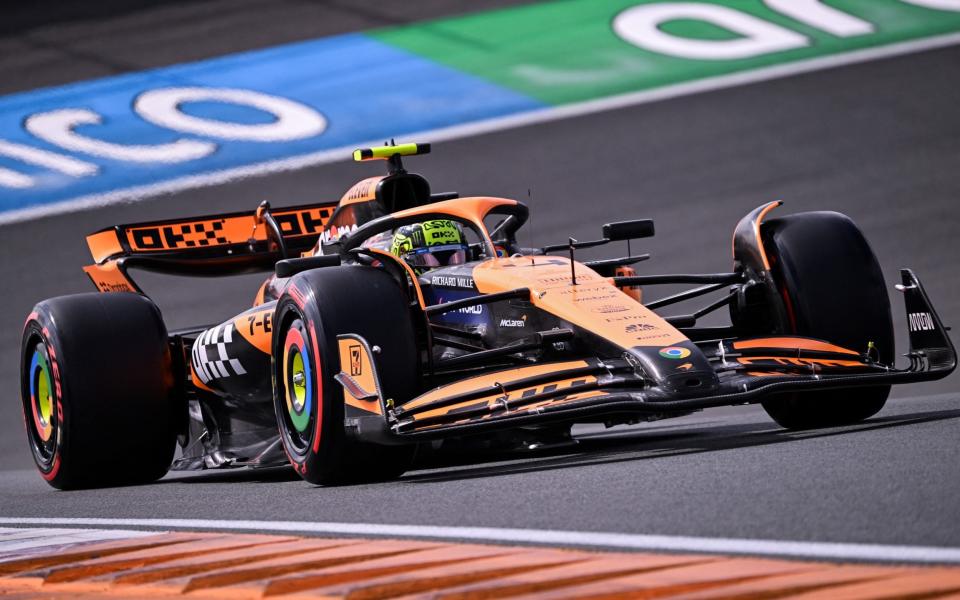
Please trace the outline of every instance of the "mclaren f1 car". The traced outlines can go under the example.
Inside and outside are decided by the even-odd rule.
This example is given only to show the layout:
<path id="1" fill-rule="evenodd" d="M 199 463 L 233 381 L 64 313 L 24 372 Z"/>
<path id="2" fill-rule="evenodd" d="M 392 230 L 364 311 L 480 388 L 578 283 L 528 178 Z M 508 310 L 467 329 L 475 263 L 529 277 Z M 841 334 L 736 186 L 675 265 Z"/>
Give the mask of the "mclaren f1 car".
<path id="1" fill-rule="evenodd" d="M 427 179 L 404 169 L 402 157 L 429 152 L 429 144 L 403 144 L 357 150 L 356 160 L 384 160 L 388 174 L 358 181 L 336 202 L 272 208 L 265 202 L 253 211 L 113 226 L 87 236 L 94 263 L 84 269 L 99 292 L 42 300 L 28 316 L 22 337 L 21 394 L 29 446 L 41 475 L 56 488 L 142 483 L 160 478 L 170 470 L 292 465 L 304 479 L 319 484 L 390 479 L 410 468 L 418 448 L 556 440 L 577 423 L 627 424 L 679 416 L 710 407 L 757 403 L 783 428 L 811 428 L 856 423 L 884 407 L 891 385 L 943 378 L 956 368 L 956 352 L 917 275 L 904 268 L 898 284 L 907 312 L 909 348 L 897 366 L 890 302 L 880 265 L 862 233 L 849 218 L 833 211 L 769 217 L 778 201 L 756 208 L 734 226 L 732 268 L 725 273 L 655 274 L 637 271 L 649 254 L 630 254 L 629 242 L 654 235 L 652 220 L 606 223 L 599 238 L 530 249 L 518 246 L 517 233 L 528 217 L 528 207 L 513 199 L 432 192 Z M 168 332 L 158 306 L 129 277 L 132 269 L 207 277 L 262 271 L 271 273 L 252 296 L 252 308 L 215 324 Z M 626 240 L 628 256 L 577 261 L 577 250 Z M 662 284 L 687 284 L 691 289 L 649 301 L 643 295 Z M 666 308 L 702 296 L 708 298 L 701 310 L 669 315 Z M 703 316 L 716 311 L 729 312 L 728 326 L 703 326 Z"/>

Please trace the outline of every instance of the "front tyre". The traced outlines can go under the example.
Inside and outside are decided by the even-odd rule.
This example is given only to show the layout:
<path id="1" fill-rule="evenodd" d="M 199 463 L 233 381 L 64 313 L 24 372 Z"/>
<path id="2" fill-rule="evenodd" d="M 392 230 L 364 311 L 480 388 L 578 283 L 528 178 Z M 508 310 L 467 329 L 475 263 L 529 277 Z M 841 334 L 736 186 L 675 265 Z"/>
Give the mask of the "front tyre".
<path id="1" fill-rule="evenodd" d="M 304 479 L 314 484 L 329 485 L 396 478 L 409 468 L 414 458 L 415 446 L 378 446 L 349 439 L 344 428 L 344 390 L 334 377 L 341 370 L 337 336 L 346 333 L 358 334 L 381 350 L 377 357 L 378 374 L 385 394 L 399 402 L 414 396 L 418 384 L 417 353 L 413 328 L 404 293 L 386 272 L 368 267 L 351 266 L 308 271 L 293 278 L 278 301 L 274 321 L 277 328 L 273 339 L 274 403 L 280 437 L 290 462 Z"/>
<path id="2" fill-rule="evenodd" d="M 834 212 L 812 212 L 792 215 L 764 222 L 762 230 L 764 242 L 783 305 L 781 331 L 825 340 L 864 353 L 871 342 L 876 347 L 881 363 L 892 365 L 895 359 L 894 336 L 889 300 L 881 268 L 869 244 L 857 226 L 847 216 Z M 883 408 L 891 386 L 868 387 L 778 395 L 762 405 L 775 422 L 786 428 L 803 429 L 851 424 L 868 418 Z"/>
<path id="3" fill-rule="evenodd" d="M 44 479 L 55 488 L 64 489 L 143 483 L 163 477 L 171 463 L 175 445 L 177 410 L 172 398 L 173 380 L 166 330 L 157 307 L 146 297 L 128 293 L 92 293 L 54 298 L 37 304 L 25 323 L 21 348 L 21 397 L 28 442 L 36 465 Z"/>

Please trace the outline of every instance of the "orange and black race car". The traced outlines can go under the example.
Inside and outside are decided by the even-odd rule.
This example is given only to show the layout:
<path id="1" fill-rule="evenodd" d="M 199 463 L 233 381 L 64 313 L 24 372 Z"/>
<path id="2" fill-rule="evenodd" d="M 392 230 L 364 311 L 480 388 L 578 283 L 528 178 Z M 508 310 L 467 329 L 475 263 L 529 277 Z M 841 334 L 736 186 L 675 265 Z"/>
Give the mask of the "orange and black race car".
<path id="1" fill-rule="evenodd" d="M 99 292 L 40 301 L 26 320 L 22 344 L 22 402 L 30 447 L 43 478 L 57 488 L 147 482 L 170 470 L 291 465 L 308 481 L 325 484 L 396 477 L 410 467 L 418 447 L 471 444 L 536 446 L 568 439 L 572 423 L 624 424 L 673 417 L 710 407 L 758 403 L 784 428 L 805 428 L 855 423 L 880 411 L 893 384 L 943 378 L 956 367 L 956 353 L 917 276 L 904 268 L 898 286 L 906 307 L 910 346 L 904 367 L 897 367 L 890 304 L 881 268 L 863 235 L 849 218 L 831 211 L 767 218 L 777 201 L 756 209 L 741 220 L 733 233 L 733 270 L 723 274 L 639 274 L 632 268 L 650 255 L 629 255 L 629 241 L 654 235 L 651 220 L 604 224 L 602 238 L 531 249 L 518 247 L 516 233 L 528 218 L 528 208 L 517 200 L 432 193 L 427 180 L 404 169 L 400 157 L 428 152 L 429 145 L 405 144 L 357 150 L 356 160 L 386 160 L 388 175 L 361 180 L 337 202 L 227 214 L 110 227 L 87 237 L 95 264 L 84 268 Z M 216 325 L 168 332 L 159 309 L 128 276 L 131 267 L 173 274 L 213 276 L 270 271 L 249 309 Z M 576 250 L 626 240 L 629 256 L 577 262 Z M 640 292 L 661 284 L 691 284 L 693 288 L 645 303 Z M 690 314 L 663 315 L 665 308 L 710 293 L 715 299 Z M 702 327 L 702 317 L 717 310 L 730 311 L 728 326 Z"/>

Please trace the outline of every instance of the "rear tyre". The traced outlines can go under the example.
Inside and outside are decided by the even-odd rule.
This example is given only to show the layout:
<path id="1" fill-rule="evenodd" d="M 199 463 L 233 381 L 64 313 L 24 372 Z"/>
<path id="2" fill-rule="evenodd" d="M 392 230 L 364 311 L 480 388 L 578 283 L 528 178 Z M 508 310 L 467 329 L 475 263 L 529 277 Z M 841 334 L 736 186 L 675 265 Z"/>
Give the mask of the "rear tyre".
<path id="1" fill-rule="evenodd" d="M 864 353 L 870 341 L 877 347 L 880 363 L 893 364 L 895 354 L 894 337 L 889 300 L 881 268 L 865 237 L 850 218 L 835 212 L 810 212 L 765 221 L 762 228 L 764 244 L 783 305 L 781 330 L 808 337 L 819 338 Z M 801 429 L 845 425 L 861 421 L 881 411 L 889 394 L 890 385 L 779 395 L 763 403 L 764 410 L 780 425 L 792 429 Z"/>
<path id="2" fill-rule="evenodd" d="M 339 371 L 340 362 L 337 335 L 347 333 L 359 334 L 372 346 L 380 346 L 380 353 L 376 357 L 379 379 L 385 395 L 400 402 L 415 396 L 419 381 L 416 341 L 405 295 L 390 275 L 382 270 L 368 267 L 353 266 L 320 269 L 299 274 L 291 280 L 278 302 L 274 320 L 277 325 L 273 348 L 274 364 L 274 401 L 280 436 L 289 459 L 299 474 L 310 483 L 323 485 L 386 480 L 398 477 L 412 465 L 416 446 L 383 446 L 361 443 L 347 437 L 344 427 L 344 390 L 334 377 Z"/>
<path id="3" fill-rule="evenodd" d="M 21 348 L 21 398 L 29 445 L 35 462 L 45 480 L 54 487 L 64 489 L 145 483 L 165 475 L 172 461 L 176 436 L 175 425 L 177 414 L 172 397 L 173 379 L 166 330 L 158 308 L 148 298 L 132 293 L 90 293 L 55 298 L 38 303 L 26 321 Z"/>

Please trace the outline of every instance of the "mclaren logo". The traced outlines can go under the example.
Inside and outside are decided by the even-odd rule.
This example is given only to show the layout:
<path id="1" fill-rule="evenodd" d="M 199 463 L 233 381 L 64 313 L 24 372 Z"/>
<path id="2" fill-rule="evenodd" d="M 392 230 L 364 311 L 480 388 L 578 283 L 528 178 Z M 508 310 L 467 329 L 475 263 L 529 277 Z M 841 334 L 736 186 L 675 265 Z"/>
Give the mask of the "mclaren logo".
<path id="1" fill-rule="evenodd" d="M 930 313 L 924 312 L 920 313 L 908 313 L 909 331 L 930 331 L 935 329 L 936 327 L 935 323 Z"/>
<path id="2" fill-rule="evenodd" d="M 501 327 L 518 328 L 522 328 L 526 326 L 526 322 L 527 316 L 523 315 L 520 319 L 509 319 L 505 318 L 500 320 L 499 325 Z"/>

